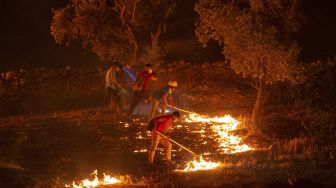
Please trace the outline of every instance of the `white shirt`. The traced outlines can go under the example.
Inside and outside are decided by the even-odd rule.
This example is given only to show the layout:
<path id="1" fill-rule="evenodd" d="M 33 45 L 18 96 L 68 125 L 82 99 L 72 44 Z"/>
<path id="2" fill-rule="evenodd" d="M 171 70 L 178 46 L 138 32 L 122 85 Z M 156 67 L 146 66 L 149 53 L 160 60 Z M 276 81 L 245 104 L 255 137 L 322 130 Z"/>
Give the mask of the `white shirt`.
<path id="1" fill-rule="evenodd" d="M 119 85 L 117 81 L 116 75 L 116 71 L 111 67 L 111 68 L 107 70 L 105 77 L 105 81 L 106 83 L 105 87 L 114 89 L 118 88 L 118 84 Z"/>

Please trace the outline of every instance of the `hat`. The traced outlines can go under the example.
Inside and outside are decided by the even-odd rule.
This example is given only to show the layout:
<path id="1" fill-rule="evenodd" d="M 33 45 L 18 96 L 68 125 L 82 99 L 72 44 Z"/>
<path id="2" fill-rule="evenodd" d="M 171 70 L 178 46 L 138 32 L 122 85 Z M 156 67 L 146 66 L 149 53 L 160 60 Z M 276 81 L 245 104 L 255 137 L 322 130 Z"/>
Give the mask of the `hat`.
<path id="1" fill-rule="evenodd" d="M 168 86 L 175 87 L 177 87 L 177 82 L 175 81 L 169 81 L 168 84 Z"/>
<path id="2" fill-rule="evenodd" d="M 146 64 L 145 67 L 148 68 L 152 68 L 152 65 L 150 64 Z"/>
<path id="3" fill-rule="evenodd" d="M 122 67 L 122 65 L 118 62 L 114 62 L 113 61 L 112 66 L 115 66 L 121 69 Z"/>

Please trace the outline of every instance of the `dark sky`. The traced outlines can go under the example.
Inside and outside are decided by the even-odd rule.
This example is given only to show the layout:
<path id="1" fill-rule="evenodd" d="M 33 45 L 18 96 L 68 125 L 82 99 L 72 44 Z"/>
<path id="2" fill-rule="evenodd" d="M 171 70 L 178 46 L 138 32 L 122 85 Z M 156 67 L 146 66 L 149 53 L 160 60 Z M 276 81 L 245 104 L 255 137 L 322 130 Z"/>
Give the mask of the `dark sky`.
<path id="1" fill-rule="evenodd" d="M 52 8 L 57 8 L 62 7 L 66 4 L 67 0 L 2 0 L 0 8 L 0 22 L 1 26 L 0 33 L 1 40 L 0 59 L 0 70 L 4 70 L 22 68 L 32 68 L 44 66 L 51 67 L 62 67 L 68 65 L 79 67 L 89 67 L 98 65 L 99 61 L 97 57 L 88 50 L 82 49 L 78 44 L 74 44 L 69 47 L 60 46 L 56 44 L 50 34 L 50 30 L 51 12 Z M 304 61 L 309 61 L 322 58 L 326 58 L 336 53 L 336 2 L 333 0 L 323 0 L 319 1 L 313 0 L 302 0 L 304 3 L 304 9 L 307 19 L 300 35 L 300 42 L 303 48 L 303 52 L 302 56 Z M 181 43 L 187 43 L 194 46 L 193 50 L 200 48 L 193 33 L 193 26 L 197 15 L 193 10 L 193 4 L 195 0 L 179 0 L 184 3 L 179 5 L 178 10 L 175 16 L 179 23 L 173 25 L 172 33 L 177 33 L 177 35 L 171 34 L 171 37 L 176 44 Z M 214 56 L 219 52 L 219 48 L 214 47 L 206 49 L 204 53 L 210 56 Z M 179 56 L 185 58 L 196 54 L 192 52 L 187 52 L 188 48 L 181 50 L 184 54 Z"/>
<path id="2" fill-rule="evenodd" d="M 303 49 L 302 51 L 303 61 L 313 61 L 319 59 L 326 59 L 332 56 L 336 55 L 336 0 L 302 0 L 303 4 L 304 12 L 306 19 L 304 26 L 302 29 L 300 36 L 301 45 Z"/>
<path id="3" fill-rule="evenodd" d="M 1 26 L 0 35 L 2 43 L 1 47 L 0 56 L 1 65 L 0 69 L 4 70 L 14 68 L 29 68 L 45 66 L 54 67 L 62 67 L 66 65 L 79 66 L 87 66 L 91 64 L 94 65 L 98 61 L 95 55 L 86 50 L 81 49 L 78 45 L 72 45 L 69 47 L 60 46 L 55 43 L 50 33 L 51 11 L 53 7 L 62 7 L 66 4 L 67 0 L 2 0 L 1 4 L 0 19 Z"/>

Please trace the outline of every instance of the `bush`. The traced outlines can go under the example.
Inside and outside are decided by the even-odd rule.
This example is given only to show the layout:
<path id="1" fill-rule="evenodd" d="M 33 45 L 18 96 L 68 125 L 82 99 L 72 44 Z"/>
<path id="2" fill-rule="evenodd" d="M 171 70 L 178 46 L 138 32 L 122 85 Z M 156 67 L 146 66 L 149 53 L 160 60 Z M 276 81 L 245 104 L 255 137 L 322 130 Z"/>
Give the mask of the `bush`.
<path id="1" fill-rule="evenodd" d="M 336 74 L 335 76 L 336 68 L 336 59 L 325 62 L 318 61 L 308 66 L 306 74 L 307 78 L 303 84 L 298 88 L 297 93 L 297 104 L 306 111 L 306 119 L 304 122 L 304 126 L 308 129 L 312 136 L 316 137 L 322 142 L 330 142 L 336 140 L 336 128 L 335 124 L 336 120 L 335 107 L 336 103 L 336 99 L 335 95 L 336 91 Z"/>
<path id="2" fill-rule="evenodd" d="M 319 142 L 324 144 L 329 143 L 334 144 L 336 140 L 336 115 L 334 112 L 330 112 L 316 111 L 317 112 L 313 112 L 309 113 L 309 116 L 304 123 L 304 124 L 309 131 L 311 135 L 317 138 Z"/>

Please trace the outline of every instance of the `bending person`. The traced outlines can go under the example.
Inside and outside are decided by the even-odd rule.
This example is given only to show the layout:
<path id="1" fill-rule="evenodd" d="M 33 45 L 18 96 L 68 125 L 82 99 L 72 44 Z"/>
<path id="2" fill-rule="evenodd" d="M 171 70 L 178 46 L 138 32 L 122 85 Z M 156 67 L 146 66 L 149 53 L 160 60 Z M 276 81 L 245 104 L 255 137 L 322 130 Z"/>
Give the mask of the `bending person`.
<path id="1" fill-rule="evenodd" d="M 148 162 L 149 164 L 153 164 L 154 156 L 155 156 L 155 152 L 159 143 L 163 145 L 165 148 L 165 154 L 166 162 L 170 163 L 171 161 L 171 155 L 172 145 L 168 138 L 165 138 L 161 136 L 157 133 L 156 132 L 162 133 L 162 134 L 166 135 L 174 124 L 174 122 L 178 121 L 180 117 L 180 113 L 175 111 L 175 112 L 170 115 L 166 115 L 157 117 L 150 122 L 154 124 L 154 128 L 152 130 L 152 135 L 151 144 L 149 150 Z"/>
<path id="2" fill-rule="evenodd" d="M 167 86 L 155 91 L 152 95 L 150 100 L 151 104 L 151 107 L 149 117 L 149 121 L 154 118 L 157 108 L 160 102 L 162 102 L 161 114 L 164 115 L 166 110 L 167 104 L 168 104 L 167 99 L 167 97 L 171 106 L 174 106 L 173 97 L 172 99 L 172 94 L 176 88 L 177 86 L 177 82 L 175 81 L 169 81 L 167 85 Z"/>

